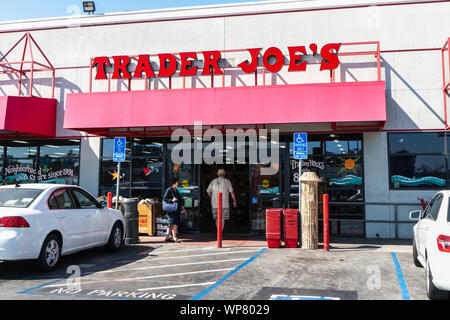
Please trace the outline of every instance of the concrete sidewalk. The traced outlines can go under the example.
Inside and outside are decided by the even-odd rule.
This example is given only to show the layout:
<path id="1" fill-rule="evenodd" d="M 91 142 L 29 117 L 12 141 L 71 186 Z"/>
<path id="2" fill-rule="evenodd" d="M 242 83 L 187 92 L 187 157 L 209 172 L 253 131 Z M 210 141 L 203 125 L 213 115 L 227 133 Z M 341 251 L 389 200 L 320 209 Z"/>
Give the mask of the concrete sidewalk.
<path id="1" fill-rule="evenodd" d="M 152 237 L 148 236 L 140 236 L 140 244 L 146 245 L 165 244 L 169 244 L 186 246 L 207 247 L 213 247 L 217 246 L 217 235 L 209 233 L 202 233 L 200 234 L 181 234 L 178 238 L 182 241 L 181 243 L 165 242 L 165 236 Z M 263 248 L 268 246 L 264 235 L 248 235 L 228 234 L 224 234 L 222 241 L 222 247 L 250 247 Z"/>
<path id="2" fill-rule="evenodd" d="M 409 253 L 412 249 L 412 240 L 375 239 L 345 238 L 333 238 L 330 245 L 332 251 L 365 251 L 388 252 L 402 252 Z M 165 236 L 154 237 L 146 236 L 140 236 L 140 245 L 153 245 L 168 244 L 182 246 L 211 247 L 217 246 L 217 234 L 205 233 L 200 234 L 181 234 L 179 238 L 182 242 L 181 243 L 165 242 Z M 265 235 L 252 235 L 230 234 L 224 234 L 222 242 L 222 247 L 228 248 L 233 247 L 250 247 L 263 248 L 267 247 L 267 243 Z M 319 242 L 320 249 L 322 249 L 322 243 Z"/>

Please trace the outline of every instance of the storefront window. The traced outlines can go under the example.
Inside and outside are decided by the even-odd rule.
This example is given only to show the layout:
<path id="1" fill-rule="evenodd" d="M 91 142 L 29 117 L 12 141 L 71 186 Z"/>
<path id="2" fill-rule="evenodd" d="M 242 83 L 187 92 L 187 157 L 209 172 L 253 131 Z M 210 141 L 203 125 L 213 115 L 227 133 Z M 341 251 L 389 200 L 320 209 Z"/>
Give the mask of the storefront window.
<path id="1" fill-rule="evenodd" d="M 36 182 L 36 159 L 17 159 L 7 158 L 4 175 L 4 183 L 8 184 L 19 183 L 17 182 L 24 183 L 32 183 Z"/>
<path id="2" fill-rule="evenodd" d="M 7 148 L 7 157 L 10 158 L 32 158 L 36 156 L 37 151 L 37 147 L 35 146 L 28 146 L 24 147 L 20 146 L 21 147 L 13 146 L 15 147 L 11 146 Z"/>
<path id="3" fill-rule="evenodd" d="M 264 165 L 258 164 L 260 165 L 252 165 L 252 195 L 263 195 L 272 197 L 273 196 L 279 196 L 280 192 L 279 183 L 279 173 L 271 175 L 264 175 L 261 170 L 265 168 L 270 168 L 268 167 L 272 165 Z"/>
<path id="4" fill-rule="evenodd" d="M 337 203 L 330 206 L 331 232 L 335 234 L 350 236 L 364 236 L 365 232 L 364 221 L 365 216 L 364 197 L 364 190 L 362 138 L 362 134 L 338 134 L 322 135 L 308 134 L 308 160 L 302 160 L 302 172 L 309 171 L 316 172 L 320 179 L 319 186 L 319 196 L 320 202 L 324 193 L 329 194 L 330 203 Z M 290 142 L 290 157 L 289 162 L 290 178 L 289 208 L 299 208 L 299 160 L 293 159 L 292 148 L 292 142 Z M 323 218 L 321 208 L 319 208 L 319 219 Z"/>
<path id="5" fill-rule="evenodd" d="M 146 139 L 142 138 L 134 138 L 133 141 L 133 156 L 146 156 L 144 157 L 153 156 L 162 157 L 163 153 L 163 147 L 162 143 L 147 141 Z"/>
<path id="6" fill-rule="evenodd" d="M 149 198 L 157 197 L 161 197 L 163 169 L 163 163 L 162 158 L 133 158 L 132 163 L 132 174 L 131 178 L 132 184 L 132 197 Z"/>
<path id="7" fill-rule="evenodd" d="M 116 183 L 118 175 L 119 174 L 118 170 L 117 163 L 112 160 L 106 159 L 107 160 L 102 160 L 101 165 L 101 175 L 100 179 L 101 187 L 109 190 L 112 191 L 108 189 L 115 188 Z M 125 189 L 125 187 L 129 188 L 130 184 L 130 173 L 129 175 L 130 167 L 130 161 L 126 161 L 121 163 L 120 174 L 120 187 Z"/>
<path id="8" fill-rule="evenodd" d="M 60 146 L 47 144 L 40 147 L 40 152 L 39 156 L 42 158 L 46 157 L 55 158 L 59 158 L 66 157 L 70 158 L 79 157 L 79 147 L 78 145 L 74 146 L 72 145 L 64 146 Z"/>
<path id="9" fill-rule="evenodd" d="M 163 153 L 163 144 L 151 140 L 147 138 L 126 138 L 126 161 L 121 163 L 120 176 L 120 195 L 126 197 L 134 197 L 142 199 L 149 198 L 161 198 L 162 194 L 164 170 Z M 102 139 L 102 152 L 100 182 L 100 194 L 104 196 L 108 192 L 116 193 L 116 186 L 118 171 L 117 162 L 112 161 L 114 143 L 114 139 Z"/>
<path id="10" fill-rule="evenodd" d="M 137 158 L 133 159 L 132 178 L 131 176 L 133 188 L 137 188 L 141 187 L 148 188 L 162 188 L 162 182 L 163 164 L 162 159 L 158 158 Z"/>
<path id="11" fill-rule="evenodd" d="M 46 157 L 44 158 L 39 158 L 39 167 L 37 177 L 38 182 L 45 183 L 53 183 L 70 184 L 77 185 L 79 181 L 78 182 L 79 172 L 79 157 L 57 158 L 52 158 Z"/>
<path id="12" fill-rule="evenodd" d="M 445 138 L 445 134 L 442 131 L 437 133 L 389 133 L 388 137 L 390 154 L 402 155 L 413 154 L 443 154 L 445 151 L 445 146 L 444 142 Z"/>
<path id="13" fill-rule="evenodd" d="M 438 132 L 436 133 L 390 133 L 388 137 L 389 149 L 390 184 L 392 189 L 412 189 L 416 188 L 427 189 L 439 189 L 448 187 L 448 165 L 447 160 L 448 156 L 445 146 L 445 133 Z"/>
<path id="14" fill-rule="evenodd" d="M 327 142 L 326 151 L 326 166 L 327 168 L 326 173 L 328 186 L 332 187 L 337 186 L 363 186 L 363 173 L 362 164 L 361 149 L 353 149 L 350 154 L 349 149 L 350 142 L 346 141 L 341 141 L 337 143 L 333 141 L 334 142 Z"/>
<path id="15" fill-rule="evenodd" d="M 3 183 L 33 183 L 37 182 L 48 183 L 78 184 L 79 170 L 79 140 L 73 139 L 71 140 L 44 140 L 22 141 L 5 141 L 5 145 L 1 147 L 1 155 L 2 173 Z M 4 154 L 6 154 L 6 158 L 2 159 Z"/>

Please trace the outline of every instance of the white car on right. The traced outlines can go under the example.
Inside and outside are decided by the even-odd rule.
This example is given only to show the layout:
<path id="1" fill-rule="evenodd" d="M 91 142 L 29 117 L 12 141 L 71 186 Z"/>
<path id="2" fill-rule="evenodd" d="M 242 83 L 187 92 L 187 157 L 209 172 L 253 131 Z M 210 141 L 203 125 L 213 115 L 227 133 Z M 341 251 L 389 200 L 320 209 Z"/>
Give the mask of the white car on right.
<path id="1" fill-rule="evenodd" d="M 426 271 L 426 288 L 427 294 L 430 299 L 450 299 L 450 203 L 449 205 L 450 193 L 448 189 L 435 194 L 429 202 L 423 213 L 419 210 L 410 212 L 410 220 L 418 220 L 413 229 L 413 254 L 414 264 L 419 267 L 424 267 Z"/>

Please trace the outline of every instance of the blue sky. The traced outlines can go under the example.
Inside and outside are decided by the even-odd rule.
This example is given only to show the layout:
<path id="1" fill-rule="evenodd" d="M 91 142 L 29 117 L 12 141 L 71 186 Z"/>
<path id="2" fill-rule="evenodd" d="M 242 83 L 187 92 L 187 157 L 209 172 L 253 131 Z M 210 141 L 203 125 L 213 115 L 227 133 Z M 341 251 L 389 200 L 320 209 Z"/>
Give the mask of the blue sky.
<path id="1" fill-rule="evenodd" d="M 79 13 L 84 14 L 82 10 L 82 1 L 74 0 L 15 0 L 13 1 L 8 1 L 7 10 L 0 10 L 0 21 L 40 18 L 60 16 L 65 16 Z M 112 12 L 167 8 L 204 5 L 210 5 L 226 3 L 234 3 L 256 1 L 263 1 L 261 0 L 95 0 L 96 9 L 96 13 L 103 13 Z M 5 2 L 8 0 L 0 0 Z"/>

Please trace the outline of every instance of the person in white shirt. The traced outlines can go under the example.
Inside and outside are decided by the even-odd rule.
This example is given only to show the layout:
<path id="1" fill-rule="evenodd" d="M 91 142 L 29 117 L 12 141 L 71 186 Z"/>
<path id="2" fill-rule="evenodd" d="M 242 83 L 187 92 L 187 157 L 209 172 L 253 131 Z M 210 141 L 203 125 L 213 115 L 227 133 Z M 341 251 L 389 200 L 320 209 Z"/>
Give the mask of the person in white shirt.
<path id="1" fill-rule="evenodd" d="M 229 219 L 230 210 L 229 209 L 229 195 L 230 193 L 233 200 L 233 207 L 236 208 L 236 199 L 234 191 L 231 183 L 229 179 L 225 178 L 226 173 L 224 169 L 219 169 L 217 173 L 218 177 L 211 181 L 207 189 L 208 196 L 210 197 L 211 201 L 213 216 L 217 225 L 218 196 L 218 192 L 222 192 L 222 231 L 225 224 L 225 221 Z"/>

